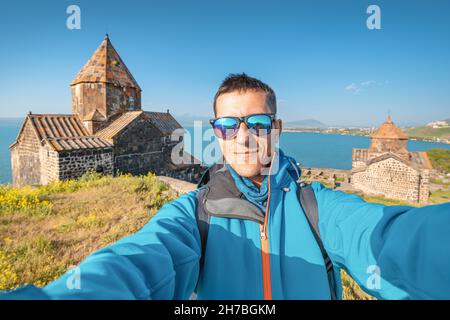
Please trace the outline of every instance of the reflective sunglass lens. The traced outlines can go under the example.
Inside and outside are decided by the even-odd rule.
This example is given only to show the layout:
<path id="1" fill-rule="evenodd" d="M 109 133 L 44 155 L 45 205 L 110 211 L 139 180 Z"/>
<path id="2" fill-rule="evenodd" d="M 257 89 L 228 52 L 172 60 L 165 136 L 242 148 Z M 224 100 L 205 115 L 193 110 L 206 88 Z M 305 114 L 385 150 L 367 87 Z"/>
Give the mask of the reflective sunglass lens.
<path id="1" fill-rule="evenodd" d="M 214 122 L 213 127 L 215 134 L 220 138 L 224 139 L 228 139 L 232 137 L 236 134 L 239 127 L 239 123 L 237 119 L 231 118 L 219 118 Z"/>
<path id="2" fill-rule="evenodd" d="M 249 128 L 252 132 L 253 133 L 257 135 L 265 135 L 269 134 L 272 127 L 272 120 L 270 116 L 266 115 L 254 115 L 256 116 L 251 116 L 247 119 L 247 123 Z"/>

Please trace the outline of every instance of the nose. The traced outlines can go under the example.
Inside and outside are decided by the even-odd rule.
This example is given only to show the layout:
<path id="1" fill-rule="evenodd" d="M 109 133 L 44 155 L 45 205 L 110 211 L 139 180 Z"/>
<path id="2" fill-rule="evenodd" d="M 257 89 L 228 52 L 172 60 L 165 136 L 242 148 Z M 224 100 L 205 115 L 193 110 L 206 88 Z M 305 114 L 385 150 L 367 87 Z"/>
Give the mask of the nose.
<path id="1" fill-rule="evenodd" d="M 241 122 L 239 128 L 236 138 L 236 142 L 243 145 L 247 145 L 248 143 L 249 138 L 249 134 L 247 125 L 243 122 Z"/>

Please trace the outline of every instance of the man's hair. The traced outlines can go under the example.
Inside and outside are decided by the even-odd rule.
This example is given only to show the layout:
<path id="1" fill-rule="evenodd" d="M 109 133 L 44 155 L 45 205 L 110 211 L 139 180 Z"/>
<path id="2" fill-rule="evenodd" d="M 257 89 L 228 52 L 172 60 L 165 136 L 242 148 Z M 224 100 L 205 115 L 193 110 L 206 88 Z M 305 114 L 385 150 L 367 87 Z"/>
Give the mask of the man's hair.
<path id="1" fill-rule="evenodd" d="M 260 91 L 265 92 L 266 96 L 266 105 L 272 114 L 277 112 L 276 97 L 275 92 L 268 85 L 261 81 L 255 78 L 249 76 L 244 73 L 241 74 L 229 74 L 222 83 L 219 88 L 215 95 L 214 100 L 214 115 L 216 115 L 216 103 L 219 96 L 223 94 L 232 92 L 236 91 L 240 92 L 253 91 Z"/>

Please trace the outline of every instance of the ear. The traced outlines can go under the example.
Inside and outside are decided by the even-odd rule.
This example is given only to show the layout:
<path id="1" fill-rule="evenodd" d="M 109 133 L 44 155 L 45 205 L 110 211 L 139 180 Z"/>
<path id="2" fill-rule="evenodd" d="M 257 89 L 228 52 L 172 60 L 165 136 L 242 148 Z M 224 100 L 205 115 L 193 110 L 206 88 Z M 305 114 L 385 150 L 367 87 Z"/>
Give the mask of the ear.
<path id="1" fill-rule="evenodd" d="M 279 135 L 281 135 L 282 129 L 282 120 L 280 119 L 276 119 L 274 122 L 274 128 L 278 130 L 279 131 Z"/>
<path id="2" fill-rule="evenodd" d="M 280 119 L 275 119 L 274 122 L 273 129 L 277 130 L 274 132 L 272 132 L 271 137 L 272 141 L 276 143 L 277 142 L 279 141 L 279 138 L 282 132 L 282 120 Z"/>

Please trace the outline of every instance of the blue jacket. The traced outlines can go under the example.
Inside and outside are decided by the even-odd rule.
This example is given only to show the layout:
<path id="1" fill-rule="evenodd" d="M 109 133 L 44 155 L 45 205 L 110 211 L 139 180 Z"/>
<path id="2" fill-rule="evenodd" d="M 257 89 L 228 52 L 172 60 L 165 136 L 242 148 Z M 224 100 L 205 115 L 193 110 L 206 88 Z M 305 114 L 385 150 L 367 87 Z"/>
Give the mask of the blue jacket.
<path id="1" fill-rule="evenodd" d="M 281 154 L 278 171 L 269 177 L 269 195 L 266 217 L 267 248 L 263 244 L 260 226 L 256 221 L 218 217 L 211 218 L 203 272 L 200 273 L 201 240 L 195 217 L 197 203 L 196 196 L 197 190 L 186 194 L 167 204 L 138 232 L 92 254 L 79 264 L 79 287 L 71 285 L 75 271 L 69 271 L 60 278 L 41 289 L 31 286 L 23 287 L 0 296 L 7 299 L 188 299 L 196 288 L 199 299 L 263 299 L 268 285 L 272 299 L 331 299 L 322 256 L 297 198 L 296 191 L 299 171 L 288 157 Z M 345 269 L 367 293 L 382 299 L 450 299 L 450 203 L 417 208 L 406 206 L 388 206 L 365 202 L 358 196 L 332 190 L 315 181 L 312 185 L 318 203 L 320 232 L 325 247 L 333 263 L 339 296 L 341 295 L 339 269 Z"/>

